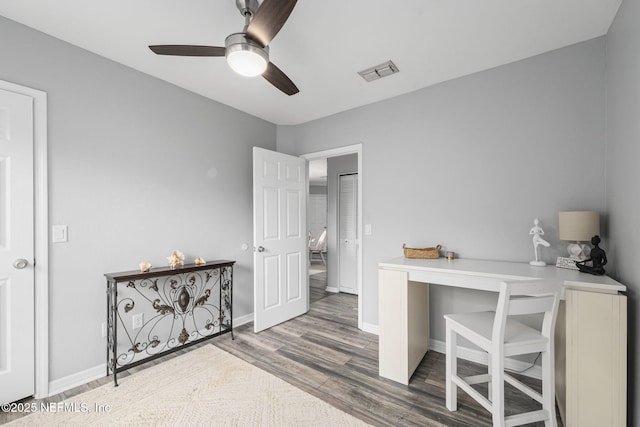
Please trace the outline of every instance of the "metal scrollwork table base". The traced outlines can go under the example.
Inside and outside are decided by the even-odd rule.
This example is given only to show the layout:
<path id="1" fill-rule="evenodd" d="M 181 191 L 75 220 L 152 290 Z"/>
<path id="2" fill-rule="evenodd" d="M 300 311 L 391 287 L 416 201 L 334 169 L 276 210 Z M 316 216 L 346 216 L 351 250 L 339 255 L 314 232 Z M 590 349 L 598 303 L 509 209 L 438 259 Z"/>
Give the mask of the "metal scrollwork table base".
<path id="1" fill-rule="evenodd" d="M 133 271 L 105 274 L 107 281 L 107 375 L 113 374 L 114 383 L 117 387 L 117 374 L 127 369 L 225 333 L 230 333 L 233 340 L 232 307 L 233 267 L 235 261 L 211 261 L 204 265 L 192 264 L 174 268 L 154 268 L 147 272 Z"/>

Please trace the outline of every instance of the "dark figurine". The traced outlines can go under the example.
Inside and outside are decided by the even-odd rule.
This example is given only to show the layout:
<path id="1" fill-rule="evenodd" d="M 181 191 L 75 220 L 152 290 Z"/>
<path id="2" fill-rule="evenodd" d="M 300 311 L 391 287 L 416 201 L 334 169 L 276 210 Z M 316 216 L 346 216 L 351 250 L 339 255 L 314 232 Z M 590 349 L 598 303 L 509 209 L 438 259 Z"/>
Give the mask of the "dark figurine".
<path id="1" fill-rule="evenodd" d="M 590 258 L 583 261 L 576 262 L 576 266 L 577 266 L 580 272 L 584 272 L 589 273 L 595 275 L 603 275 L 605 272 L 604 267 L 607 263 L 607 258 L 604 250 L 598 246 L 601 241 L 600 237 L 597 235 L 591 239 L 591 242 L 594 247 L 591 251 Z M 591 261 L 592 265 L 587 267 L 586 263 Z"/>

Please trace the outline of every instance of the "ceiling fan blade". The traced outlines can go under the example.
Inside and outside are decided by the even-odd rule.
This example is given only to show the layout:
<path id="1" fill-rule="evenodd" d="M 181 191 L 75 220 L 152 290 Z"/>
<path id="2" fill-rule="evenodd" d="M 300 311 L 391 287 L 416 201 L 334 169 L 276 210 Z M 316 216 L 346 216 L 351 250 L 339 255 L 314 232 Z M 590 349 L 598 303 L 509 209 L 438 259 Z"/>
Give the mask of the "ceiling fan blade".
<path id="1" fill-rule="evenodd" d="M 265 71 L 262 76 L 274 86 L 286 94 L 290 96 L 295 94 L 299 92 L 299 90 L 293 82 L 276 66 L 273 63 L 269 62 Z"/>
<path id="2" fill-rule="evenodd" d="M 226 47 L 208 46 L 186 45 L 154 45 L 149 47 L 153 52 L 159 55 L 191 56 L 217 57 L 225 55 Z"/>
<path id="3" fill-rule="evenodd" d="M 296 4 L 297 0 L 265 0 L 255 14 L 248 26 L 246 32 L 251 38 L 265 46 L 267 46 L 284 25 Z"/>

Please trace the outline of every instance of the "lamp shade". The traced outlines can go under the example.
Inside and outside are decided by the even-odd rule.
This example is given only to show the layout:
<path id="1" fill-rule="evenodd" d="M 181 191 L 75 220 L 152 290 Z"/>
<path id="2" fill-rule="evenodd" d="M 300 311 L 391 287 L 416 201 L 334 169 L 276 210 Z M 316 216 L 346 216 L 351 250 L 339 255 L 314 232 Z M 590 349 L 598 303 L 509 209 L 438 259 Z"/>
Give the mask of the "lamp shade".
<path id="1" fill-rule="evenodd" d="M 593 236 L 600 234 L 600 230 L 599 213 L 596 211 L 567 211 L 565 212 L 559 212 L 559 236 L 560 240 L 571 241 L 590 241 Z"/>

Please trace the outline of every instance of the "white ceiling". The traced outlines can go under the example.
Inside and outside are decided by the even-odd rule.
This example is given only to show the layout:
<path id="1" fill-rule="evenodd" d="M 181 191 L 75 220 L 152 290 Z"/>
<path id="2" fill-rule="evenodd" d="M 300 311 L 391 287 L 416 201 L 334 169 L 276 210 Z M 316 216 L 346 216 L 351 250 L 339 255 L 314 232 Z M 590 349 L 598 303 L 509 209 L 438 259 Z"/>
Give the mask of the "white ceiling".
<path id="1" fill-rule="evenodd" d="M 287 97 L 261 78 L 244 78 L 233 73 L 222 58 L 156 56 L 146 47 L 150 44 L 194 44 L 223 46 L 226 35 L 242 30 L 244 22 L 233 0 L 93 0 L 0 0 L 1 15 L 108 58 L 276 124 L 298 124 L 398 95 L 606 34 L 621 2 L 615 0 L 300 0 L 283 28 L 270 45 L 270 59 L 292 79 L 300 90 L 299 94 Z M 356 72 L 392 59 L 401 72 L 367 84 Z"/>

